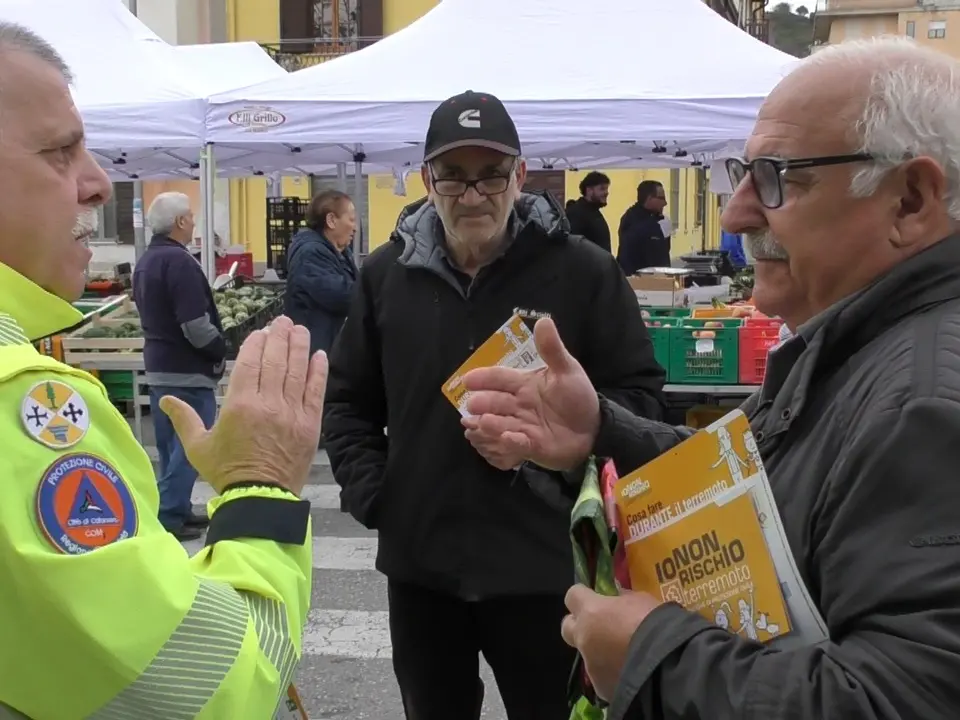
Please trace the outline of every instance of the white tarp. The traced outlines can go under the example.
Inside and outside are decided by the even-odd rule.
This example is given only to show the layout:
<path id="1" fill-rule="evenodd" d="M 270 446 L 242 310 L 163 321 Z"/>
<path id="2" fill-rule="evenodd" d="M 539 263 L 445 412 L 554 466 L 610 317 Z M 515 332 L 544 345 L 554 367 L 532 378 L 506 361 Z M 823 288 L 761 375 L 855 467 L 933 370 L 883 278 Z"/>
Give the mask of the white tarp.
<path id="1" fill-rule="evenodd" d="M 744 141 L 752 127 L 761 101 L 797 60 L 747 35 L 696 0 L 446 0 L 410 26 L 364 49 L 266 83 L 213 96 L 208 109 L 208 137 L 220 147 L 254 149 L 255 165 L 265 171 L 352 160 L 358 148 L 373 162 L 416 164 L 423 153 L 420 147 L 431 112 L 445 98 L 468 89 L 496 94 L 506 103 L 518 127 L 527 158 L 544 158 L 542 165 L 577 166 L 602 158 L 607 164 L 666 165 L 680 151 L 710 153 Z M 668 151 L 654 153 L 655 143 Z"/>
<path id="2" fill-rule="evenodd" d="M 83 113 L 89 147 L 122 149 L 196 144 L 202 137 L 196 121 L 197 113 L 203 113 L 204 103 L 197 95 L 150 58 L 138 38 L 131 33 L 128 18 L 133 18 L 119 0 L 0 0 L 0 20 L 16 22 L 32 30 L 53 45 L 69 65 L 76 79 L 74 89 L 75 101 Z"/>
<path id="3" fill-rule="evenodd" d="M 198 160 L 205 141 L 205 99 L 212 94 L 287 74 L 254 42 L 170 47 L 125 8 L 121 0 L 0 0 L 0 19 L 25 25 L 53 45 L 68 63 L 75 78 L 74 98 L 84 120 L 88 147 L 114 180 L 160 177 L 197 177 Z"/>

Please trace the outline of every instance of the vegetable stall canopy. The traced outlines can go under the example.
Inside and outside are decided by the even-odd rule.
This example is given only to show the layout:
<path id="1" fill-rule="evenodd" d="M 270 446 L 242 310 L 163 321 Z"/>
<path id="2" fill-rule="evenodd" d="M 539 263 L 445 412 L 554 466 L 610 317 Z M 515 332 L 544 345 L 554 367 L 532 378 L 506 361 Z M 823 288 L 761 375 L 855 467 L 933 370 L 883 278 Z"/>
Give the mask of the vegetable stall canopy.
<path id="1" fill-rule="evenodd" d="M 220 155 L 246 149 L 245 165 L 270 171 L 356 160 L 411 167 L 422 159 L 422 143 L 430 113 L 441 100 L 468 89 L 492 93 L 503 99 L 517 124 L 526 155 L 537 166 L 677 166 L 742 144 L 749 134 L 762 101 L 777 82 L 793 67 L 797 60 L 753 38 L 697 0 L 445 0 L 407 28 L 357 52 L 250 87 L 213 96 L 208 107 L 208 138 L 217 144 L 218 169 L 229 170 L 230 162 Z"/>
<path id="2" fill-rule="evenodd" d="M 201 150 L 205 142 L 205 100 L 211 94 L 287 75 L 257 43 L 229 43 L 194 46 L 169 46 L 129 11 L 120 0 L 0 0 L 0 19 L 24 25 L 52 44 L 64 58 L 75 76 L 74 97 L 85 123 L 87 145 L 114 180 L 156 177 L 195 177 Z"/>

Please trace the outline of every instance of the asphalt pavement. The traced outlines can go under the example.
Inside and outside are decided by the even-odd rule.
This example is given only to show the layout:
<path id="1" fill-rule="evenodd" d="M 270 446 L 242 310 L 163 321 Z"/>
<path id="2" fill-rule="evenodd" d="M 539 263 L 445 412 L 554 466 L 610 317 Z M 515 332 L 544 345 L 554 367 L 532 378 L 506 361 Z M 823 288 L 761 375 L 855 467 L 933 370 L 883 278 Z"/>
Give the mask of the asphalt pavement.
<path id="1" fill-rule="evenodd" d="M 312 605 L 303 641 L 304 651 L 295 682 L 311 720 L 331 719 L 372 720 L 404 720 L 397 685 L 393 674 L 385 578 L 374 569 L 377 539 L 375 532 L 368 531 L 339 509 L 339 489 L 334 482 L 325 453 L 319 452 L 303 497 L 312 502 L 313 564 Z M 482 720 L 505 720 L 506 716 L 490 670 L 481 660 L 482 676 L 487 689 Z M 212 496 L 212 489 L 199 481 L 194 494 L 194 503 L 203 504 Z M 191 553 L 203 546 L 200 540 L 184 544 Z"/>

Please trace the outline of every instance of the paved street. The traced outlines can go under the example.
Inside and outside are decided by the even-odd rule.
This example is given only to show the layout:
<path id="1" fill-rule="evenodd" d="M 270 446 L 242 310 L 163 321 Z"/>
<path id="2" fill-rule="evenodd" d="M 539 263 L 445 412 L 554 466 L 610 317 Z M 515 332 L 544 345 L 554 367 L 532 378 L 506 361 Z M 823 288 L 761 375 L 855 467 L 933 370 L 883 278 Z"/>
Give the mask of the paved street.
<path id="1" fill-rule="evenodd" d="M 312 720 L 349 718 L 353 720 L 403 720 L 398 691 L 393 675 L 387 616 L 386 582 L 374 569 L 377 537 L 339 510 L 339 488 L 335 485 L 325 454 L 319 453 L 304 497 L 312 502 L 314 571 L 313 578 L 312 607 L 304 639 L 304 652 L 296 683 Z M 483 674 L 487 695 L 483 715 L 484 720 L 505 720 L 505 715 L 489 669 L 484 667 Z M 209 486 L 198 484 L 194 498 L 194 503 L 204 503 L 212 494 Z M 202 546 L 201 540 L 185 544 L 192 553 Z"/>

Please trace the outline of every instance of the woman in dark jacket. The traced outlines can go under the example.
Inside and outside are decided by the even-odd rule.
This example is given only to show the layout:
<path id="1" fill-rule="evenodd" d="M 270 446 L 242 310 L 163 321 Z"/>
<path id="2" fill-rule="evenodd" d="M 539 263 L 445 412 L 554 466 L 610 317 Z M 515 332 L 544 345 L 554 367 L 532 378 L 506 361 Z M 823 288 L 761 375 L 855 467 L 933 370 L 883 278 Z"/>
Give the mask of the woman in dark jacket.
<path id="1" fill-rule="evenodd" d="M 346 317 L 353 286 L 357 278 L 358 270 L 352 255 L 351 245 L 356 227 L 356 212 L 354 204 L 348 195 L 339 191 L 325 191 L 313 197 L 307 212 L 307 226 L 296 234 L 288 250 L 285 312 L 295 323 L 307 327 L 311 334 L 311 351 L 323 350 L 329 352 Z"/>

